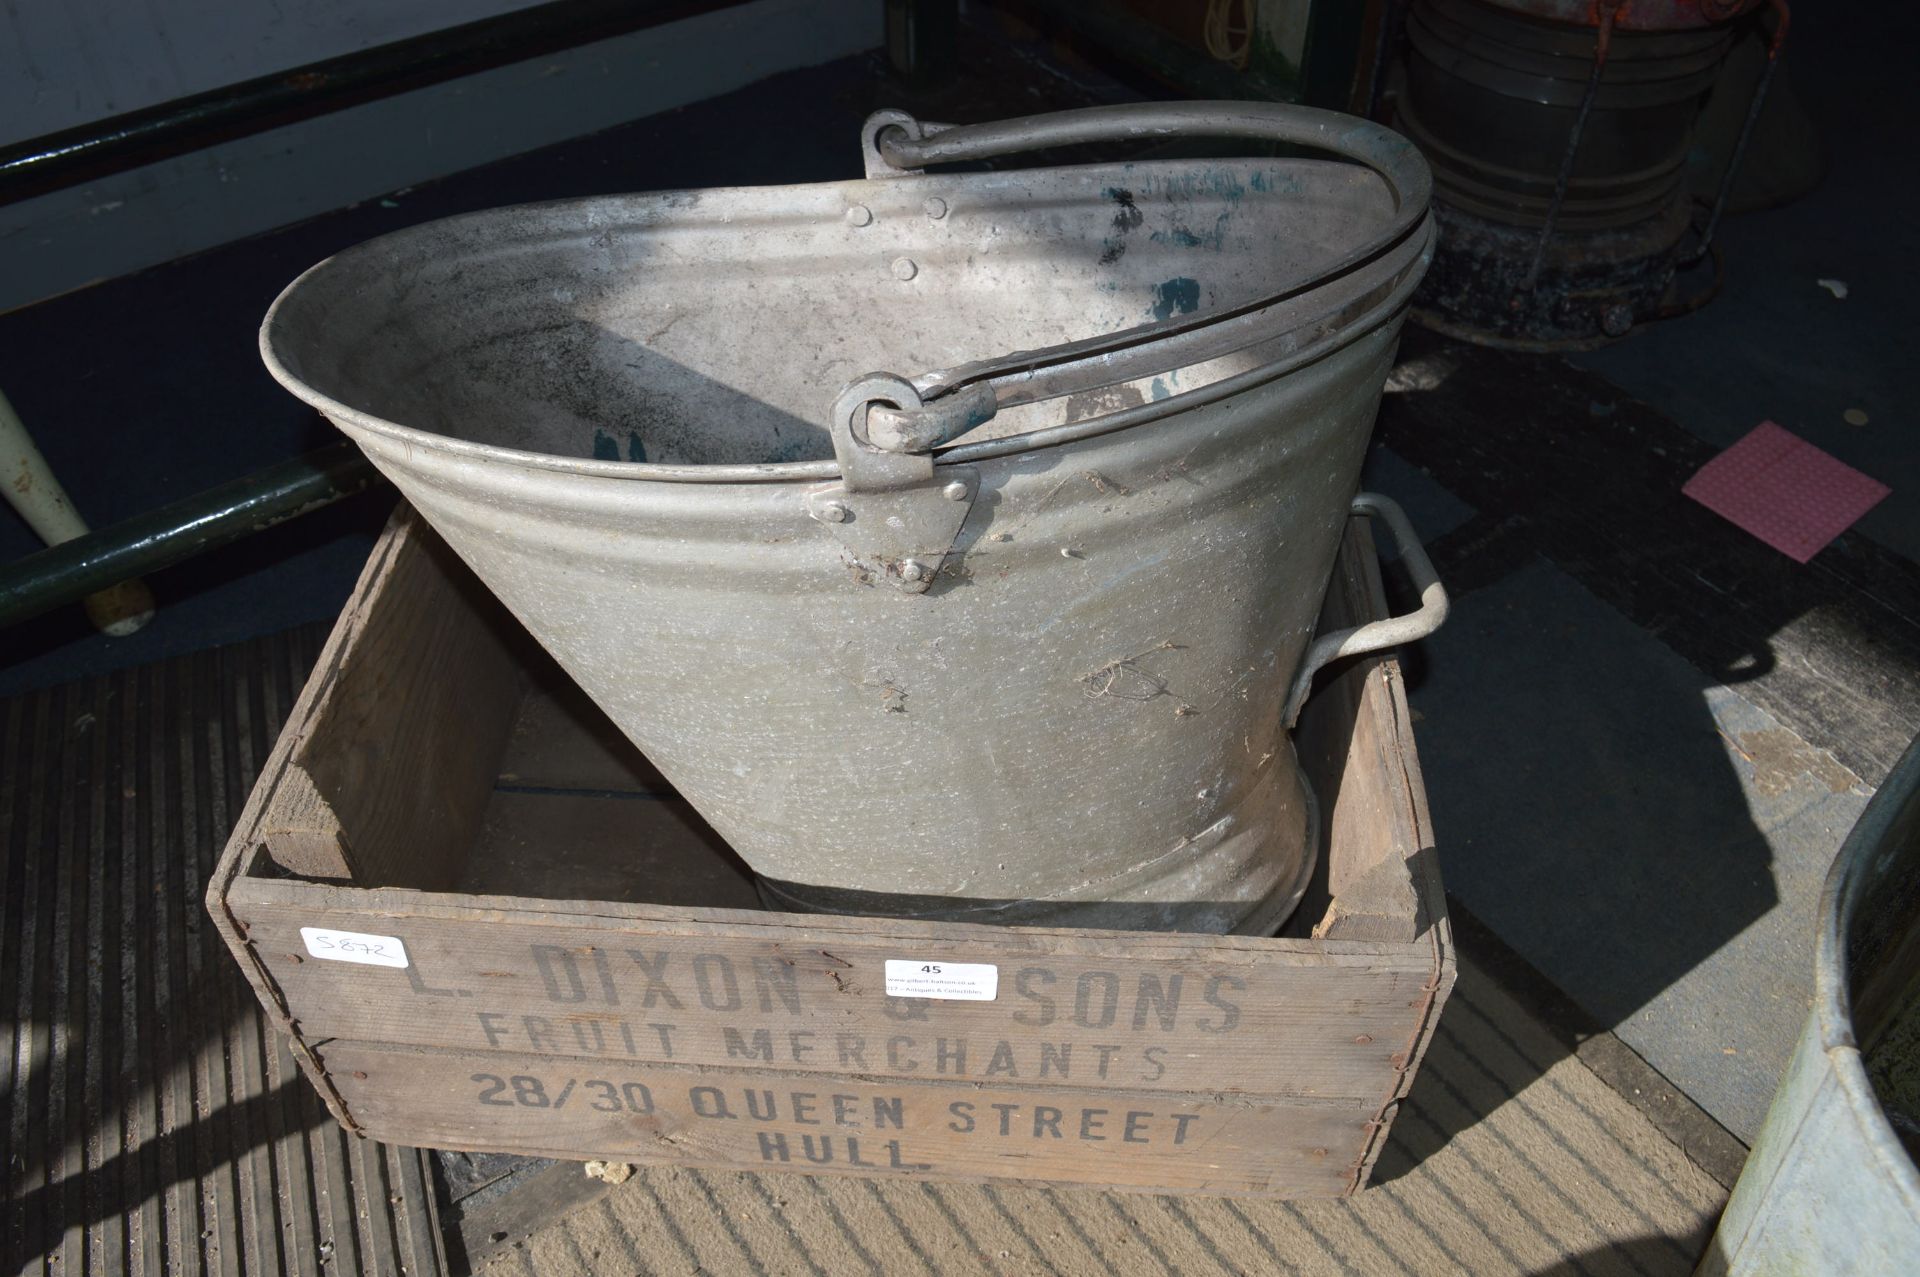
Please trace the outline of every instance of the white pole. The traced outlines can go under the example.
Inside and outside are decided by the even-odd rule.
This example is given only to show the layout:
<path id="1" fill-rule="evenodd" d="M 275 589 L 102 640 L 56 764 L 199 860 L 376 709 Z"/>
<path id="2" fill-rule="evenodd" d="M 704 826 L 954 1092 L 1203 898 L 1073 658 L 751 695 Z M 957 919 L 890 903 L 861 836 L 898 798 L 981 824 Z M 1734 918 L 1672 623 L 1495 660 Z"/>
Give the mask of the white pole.
<path id="1" fill-rule="evenodd" d="M 85 535 L 88 530 L 7 398 L 0 391 L 0 490 L 33 530 L 51 546 Z M 95 627 L 116 638 L 134 633 L 152 618 L 155 600 L 144 582 L 135 578 L 86 597 L 84 607 Z"/>

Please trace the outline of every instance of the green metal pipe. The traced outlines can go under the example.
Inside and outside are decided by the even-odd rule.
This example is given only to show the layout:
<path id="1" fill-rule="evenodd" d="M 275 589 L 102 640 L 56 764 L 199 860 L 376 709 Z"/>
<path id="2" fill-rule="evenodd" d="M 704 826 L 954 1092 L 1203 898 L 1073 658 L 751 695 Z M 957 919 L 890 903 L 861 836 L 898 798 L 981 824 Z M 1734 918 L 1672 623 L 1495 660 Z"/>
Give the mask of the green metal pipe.
<path id="1" fill-rule="evenodd" d="M 356 494 L 381 481 L 379 474 L 351 442 L 343 440 L 123 522 L 53 546 L 0 567 L 0 628 L 18 623 L 134 577 L 147 574 Z"/>
<path id="2" fill-rule="evenodd" d="M 333 111 L 503 65 L 542 56 L 721 7 L 738 0 L 553 0 L 547 3 L 396 41 L 119 115 L 0 148 L 0 203 L 10 202 Z"/>

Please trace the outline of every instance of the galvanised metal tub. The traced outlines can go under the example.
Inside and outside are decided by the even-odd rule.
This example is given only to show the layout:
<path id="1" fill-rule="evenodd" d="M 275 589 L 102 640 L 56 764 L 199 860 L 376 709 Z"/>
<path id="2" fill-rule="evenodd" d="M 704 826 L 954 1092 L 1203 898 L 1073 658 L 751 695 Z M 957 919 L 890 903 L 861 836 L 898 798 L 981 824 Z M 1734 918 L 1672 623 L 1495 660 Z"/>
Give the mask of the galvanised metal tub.
<path id="1" fill-rule="evenodd" d="M 1819 907 L 1813 1009 L 1708 1252 L 1696 1270 L 1700 1277 L 1798 1277 L 1863 1277 L 1920 1271 L 1920 1168 L 1912 1151 L 1920 1147 L 1920 890 L 1920 742 L 1910 746 L 1857 822 L 1828 872 Z"/>
<path id="2" fill-rule="evenodd" d="M 313 267 L 278 298 L 261 332 L 273 374 L 346 431 L 761 877 L 769 900 L 785 907 L 995 922 L 1270 932 L 1297 902 L 1315 855 L 1315 814 L 1285 730 L 1316 665 L 1335 654 L 1399 642 L 1437 625 L 1445 598 L 1408 535 L 1425 596 L 1421 613 L 1308 646 L 1405 308 L 1432 251 L 1426 166 L 1401 138 L 1361 120 L 1299 108 L 1231 102 L 1091 109 L 950 129 L 882 111 L 864 127 L 867 180 L 579 200 L 468 215 L 382 237 Z M 919 168 L 1071 143 L 1194 135 L 1305 145 L 1338 157 L 1117 163 L 935 176 Z"/>

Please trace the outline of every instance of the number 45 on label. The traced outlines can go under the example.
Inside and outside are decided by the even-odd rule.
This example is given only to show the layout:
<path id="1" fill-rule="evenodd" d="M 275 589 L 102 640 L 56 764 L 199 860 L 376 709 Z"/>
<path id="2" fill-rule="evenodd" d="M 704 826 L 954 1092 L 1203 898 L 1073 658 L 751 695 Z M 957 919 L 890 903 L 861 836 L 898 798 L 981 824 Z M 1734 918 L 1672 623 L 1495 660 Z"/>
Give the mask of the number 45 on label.
<path id="1" fill-rule="evenodd" d="M 888 996 L 949 1000 L 967 1000 L 990 1001 L 997 998 L 998 967 L 993 964 L 963 963 L 906 959 L 890 959 L 885 962 L 885 989 Z"/>

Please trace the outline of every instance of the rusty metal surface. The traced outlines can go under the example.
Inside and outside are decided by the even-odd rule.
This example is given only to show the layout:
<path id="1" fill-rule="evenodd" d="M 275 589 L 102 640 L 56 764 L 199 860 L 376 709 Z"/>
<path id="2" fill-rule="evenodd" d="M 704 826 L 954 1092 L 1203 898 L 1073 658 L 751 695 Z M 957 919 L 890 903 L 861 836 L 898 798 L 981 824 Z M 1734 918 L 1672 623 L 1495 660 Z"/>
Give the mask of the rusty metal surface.
<path id="1" fill-rule="evenodd" d="M 1406 303 L 1432 251 L 1425 165 L 1402 138 L 1352 117 L 1265 104 L 1205 103 L 1097 109 L 954 129 L 880 112 L 862 133 L 868 181 L 596 199 L 470 215 L 376 240 L 319 265 L 281 296 L 262 333 L 273 372 L 352 435 L 501 598 L 789 906 L 992 921 L 1192 930 L 1269 930 L 1294 906 L 1311 862 L 1313 807 L 1278 716 L 1318 610 Z M 1344 158 L 1168 161 L 925 176 L 913 167 L 1077 142 L 1194 135 L 1306 143 Z"/>
<path id="2" fill-rule="evenodd" d="M 1706 253 L 1704 240 L 1687 251 L 1692 203 L 1683 178 L 1693 124 L 1731 44 L 1730 25 L 1637 29 L 1627 21 L 1641 6 L 1609 3 L 1595 7 L 1593 27 L 1534 22 L 1491 0 L 1419 0 L 1409 17 L 1408 75 L 1398 120 L 1434 165 L 1436 210 L 1443 229 L 1440 253 L 1419 299 L 1421 323 L 1470 339 L 1529 348 L 1578 348 L 1618 338 L 1670 307 L 1676 270 Z"/>
<path id="3" fill-rule="evenodd" d="M 1666 217 L 1626 229 L 1561 234 L 1548 244 L 1532 288 L 1521 292 L 1536 232 L 1494 222 L 1444 206 L 1435 208 L 1446 249 L 1437 254 L 1413 313 L 1417 323 L 1447 335 L 1485 345 L 1528 350 L 1564 350 L 1589 348 L 1614 341 L 1645 320 L 1657 318 L 1669 301 L 1675 269 L 1674 249 L 1686 239 L 1687 210 L 1677 202 Z"/>
<path id="4" fill-rule="evenodd" d="M 214 859 L 320 643 L 321 631 L 311 628 L 0 700 L 0 991 L 0 1092 L 9 1098 L 0 1132 L 0 1271 L 47 1274 L 436 1273 L 442 1267 L 429 1168 L 420 1153 L 351 1138 L 329 1118 L 208 923 L 200 902 Z"/>
<path id="5" fill-rule="evenodd" d="M 1436 199 L 1502 222 L 1537 227 L 1546 219 L 1583 103 L 1591 105 L 1567 188 L 1562 224 L 1571 230 L 1627 226 L 1660 211 L 1681 188 L 1689 134 L 1700 102 L 1712 87 L 1733 35 L 1730 29 L 1655 34 L 1549 27 L 1517 19 L 1482 0 L 1420 0 L 1408 17 L 1408 82 L 1400 112 L 1410 136 L 1434 165 Z"/>
<path id="6" fill-rule="evenodd" d="M 1773 20 L 1773 29 L 1768 42 L 1767 61 L 1754 85 L 1745 116 L 1716 191 L 1695 257 L 1703 256 L 1712 249 L 1715 235 L 1726 208 L 1754 130 L 1764 105 L 1791 28 L 1791 10 L 1786 0 L 1768 0 L 1766 6 Z"/>
<path id="7" fill-rule="evenodd" d="M 1650 31 L 1671 31 L 1695 29 L 1725 22 L 1763 6 L 1767 0 L 1634 0 L 1630 3 L 1618 5 L 1617 24 L 1623 30 Z M 1534 18 L 1579 26 L 1598 27 L 1604 19 L 1610 0 L 1485 0 L 1489 4 Z"/>

